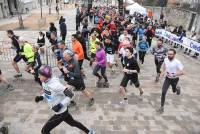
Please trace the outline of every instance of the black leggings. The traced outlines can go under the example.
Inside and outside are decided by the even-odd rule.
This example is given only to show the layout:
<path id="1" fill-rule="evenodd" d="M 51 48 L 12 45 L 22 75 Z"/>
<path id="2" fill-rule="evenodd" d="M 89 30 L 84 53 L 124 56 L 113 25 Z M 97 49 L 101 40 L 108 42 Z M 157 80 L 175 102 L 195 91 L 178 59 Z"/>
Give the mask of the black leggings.
<path id="1" fill-rule="evenodd" d="M 152 43 L 152 39 L 147 39 L 147 41 L 149 44 L 149 48 L 150 48 Z"/>
<path id="2" fill-rule="evenodd" d="M 79 122 L 73 119 L 73 117 L 71 116 L 72 115 L 67 112 L 69 111 L 64 111 L 66 112 L 56 115 L 56 114 L 51 117 L 48 121 L 43 127 L 41 131 L 42 133 L 43 134 L 50 134 L 50 131 L 57 126 L 62 122 L 64 121 L 65 122 L 71 126 L 74 127 L 76 127 L 83 131 L 87 134 L 89 133 L 89 130 L 83 125 Z"/>
<path id="3" fill-rule="evenodd" d="M 93 73 L 93 75 L 97 76 L 99 79 L 101 77 L 98 72 L 101 68 L 101 74 L 105 80 L 105 82 L 109 82 L 108 81 L 106 74 L 106 67 L 101 67 L 101 66 L 97 64 L 94 68 Z"/>
<path id="4" fill-rule="evenodd" d="M 161 67 L 163 63 L 163 61 L 159 61 L 156 59 L 155 58 L 155 62 L 157 74 L 160 74 L 161 72 Z"/>
<path id="5" fill-rule="evenodd" d="M 139 59 L 143 65 L 144 62 L 144 58 L 146 54 L 146 51 L 139 51 Z"/>
<path id="6" fill-rule="evenodd" d="M 171 78 L 166 77 L 164 83 L 163 82 L 162 92 L 161 101 L 161 105 L 163 108 L 165 101 L 165 97 L 167 92 L 170 85 L 172 86 L 172 91 L 175 93 L 177 90 L 177 86 L 179 79 L 180 78 L 169 79 Z"/>

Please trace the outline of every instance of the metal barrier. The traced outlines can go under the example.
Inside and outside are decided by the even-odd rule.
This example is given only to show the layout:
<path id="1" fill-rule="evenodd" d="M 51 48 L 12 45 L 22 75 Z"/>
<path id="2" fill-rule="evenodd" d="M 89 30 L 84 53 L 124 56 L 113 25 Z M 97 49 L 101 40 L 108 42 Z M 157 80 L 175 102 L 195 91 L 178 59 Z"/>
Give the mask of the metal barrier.
<path id="1" fill-rule="evenodd" d="M 15 56 L 16 54 L 16 52 L 14 48 L 10 47 L 11 45 L 9 43 L 11 42 L 1 41 L 0 42 L 0 61 L 9 62 L 11 62 Z M 42 64 L 44 64 L 48 65 L 52 67 L 56 67 L 57 66 L 56 63 L 56 57 L 55 53 L 53 53 L 50 45 L 46 45 L 42 47 L 44 49 L 44 53 L 40 53 L 40 57 L 42 62 Z M 19 64 L 26 64 L 23 62 L 19 62 Z M 10 45 L 7 45 L 8 43 Z"/>

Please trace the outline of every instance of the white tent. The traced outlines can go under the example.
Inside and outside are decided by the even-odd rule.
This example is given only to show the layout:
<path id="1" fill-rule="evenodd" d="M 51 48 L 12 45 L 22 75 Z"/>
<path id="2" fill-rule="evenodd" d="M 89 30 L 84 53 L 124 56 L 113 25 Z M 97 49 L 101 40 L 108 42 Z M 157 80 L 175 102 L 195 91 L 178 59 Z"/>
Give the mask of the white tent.
<path id="1" fill-rule="evenodd" d="M 126 11 L 127 10 L 131 11 L 129 12 L 131 15 L 135 13 L 135 12 L 139 13 L 143 15 L 147 15 L 147 11 L 146 8 L 142 7 L 142 6 L 135 2 L 135 3 L 126 7 Z"/>
<path id="2" fill-rule="evenodd" d="M 125 3 L 130 5 L 136 3 L 132 0 L 125 0 Z"/>

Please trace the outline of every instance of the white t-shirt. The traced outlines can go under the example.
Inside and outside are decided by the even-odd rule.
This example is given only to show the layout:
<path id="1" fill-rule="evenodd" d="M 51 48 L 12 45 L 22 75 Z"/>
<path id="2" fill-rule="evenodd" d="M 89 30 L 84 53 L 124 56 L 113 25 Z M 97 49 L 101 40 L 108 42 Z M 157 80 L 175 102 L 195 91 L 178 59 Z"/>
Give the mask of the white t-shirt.
<path id="1" fill-rule="evenodd" d="M 183 70 L 184 66 L 183 65 L 178 59 L 174 59 L 171 61 L 167 58 L 165 58 L 164 62 L 166 69 L 167 75 L 171 75 L 176 74 L 179 70 Z"/>
<path id="2" fill-rule="evenodd" d="M 133 40 L 132 39 L 130 34 L 129 36 L 129 34 L 125 36 L 124 34 L 121 34 L 119 38 L 119 42 L 124 42 L 122 41 L 127 40 L 128 37 L 129 41 Z"/>

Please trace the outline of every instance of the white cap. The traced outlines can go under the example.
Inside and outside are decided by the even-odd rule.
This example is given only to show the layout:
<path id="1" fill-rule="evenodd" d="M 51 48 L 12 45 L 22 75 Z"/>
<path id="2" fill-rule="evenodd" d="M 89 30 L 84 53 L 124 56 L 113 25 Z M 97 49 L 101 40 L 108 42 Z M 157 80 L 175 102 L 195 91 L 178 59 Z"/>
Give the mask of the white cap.
<path id="1" fill-rule="evenodd" d="M 73 57 L 74 55 L 74 53 L 73 52 L 69 50 L 65 50 L 63 53 L 63 55 L 70 55 L 68 56 Z"/>
<path id="2" fill-rule="evenodd" d="M 23 42 L 25 42 L 25 40 L 21 35 L 18 40 L 18 41 Z"/>

